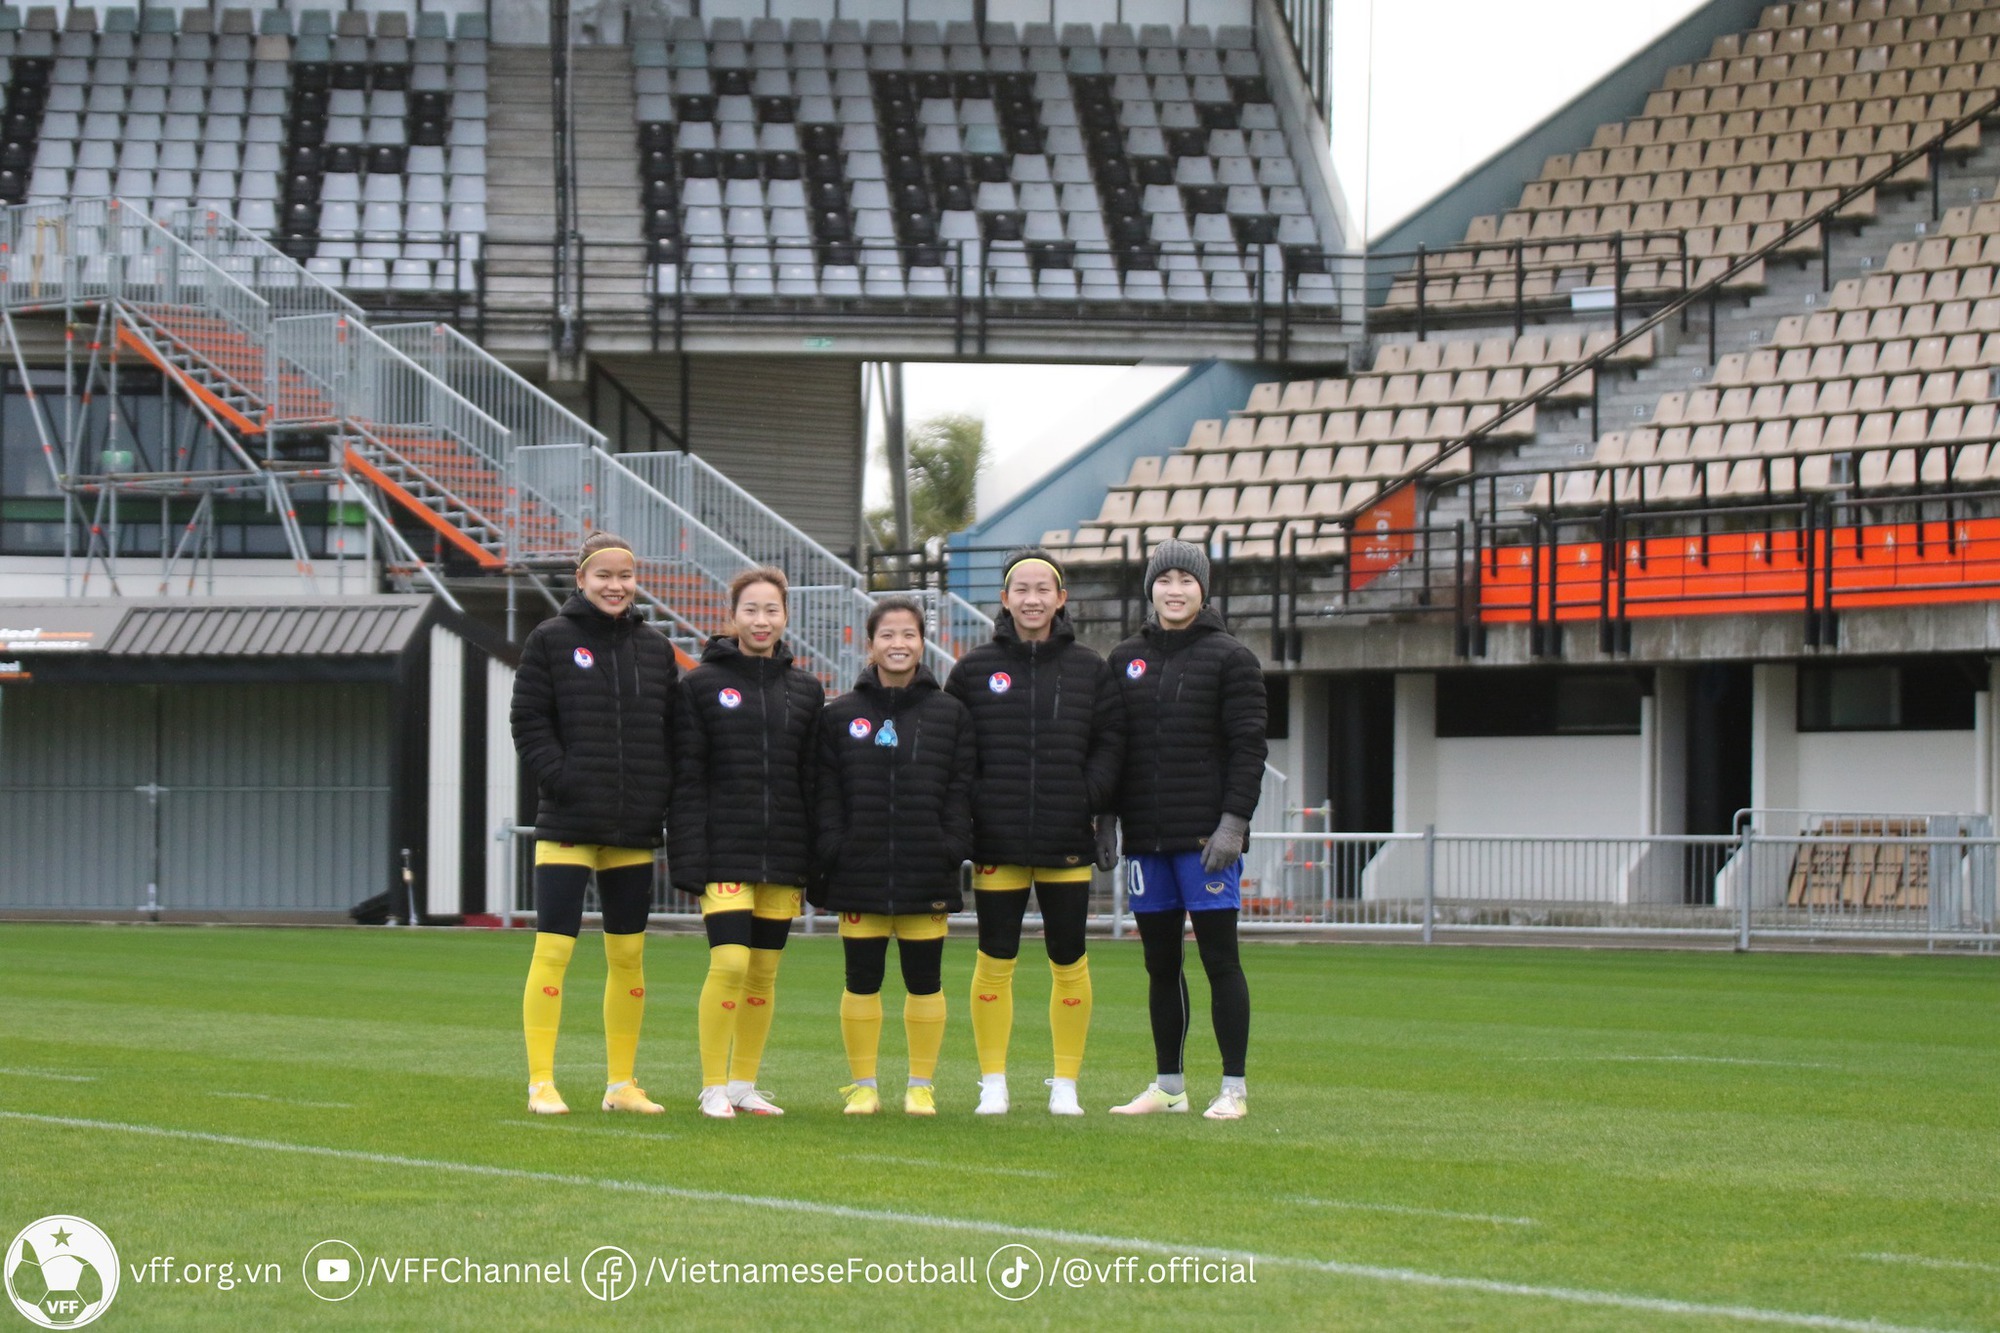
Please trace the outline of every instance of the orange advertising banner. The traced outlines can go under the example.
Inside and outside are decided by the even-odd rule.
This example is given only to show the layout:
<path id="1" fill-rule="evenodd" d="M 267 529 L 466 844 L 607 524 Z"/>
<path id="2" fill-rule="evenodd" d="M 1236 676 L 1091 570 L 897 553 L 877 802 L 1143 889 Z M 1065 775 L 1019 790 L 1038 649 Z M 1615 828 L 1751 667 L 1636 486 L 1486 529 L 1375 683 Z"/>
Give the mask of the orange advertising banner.
<path id="1" fill-rule="evenodd" d="M 1405 485 L 1395 490 L 1353 519 L 1350 554 L 1351 586 L 1358 590 L 1393 569 L 1414 551 L 1416 486 Z"/>

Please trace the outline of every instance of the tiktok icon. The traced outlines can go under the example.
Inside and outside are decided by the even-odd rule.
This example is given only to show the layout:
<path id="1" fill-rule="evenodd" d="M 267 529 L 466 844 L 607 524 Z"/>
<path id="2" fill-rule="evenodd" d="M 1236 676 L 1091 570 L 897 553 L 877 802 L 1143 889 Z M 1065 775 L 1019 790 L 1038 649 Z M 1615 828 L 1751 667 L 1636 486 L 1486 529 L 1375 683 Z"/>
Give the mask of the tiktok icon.
<path id="1" fill-rule="evenodd" d="M 1035 1249 L 1016 1243 L 1010 1243 L 997 1248 L 986 1262 L 985 1275 L 988 1286 L 995 1294 L 1008 1301 L 1022 1301 L 1032 1296 L 1041 1288 L 1045 1275 L 1044 1263 Z"/>

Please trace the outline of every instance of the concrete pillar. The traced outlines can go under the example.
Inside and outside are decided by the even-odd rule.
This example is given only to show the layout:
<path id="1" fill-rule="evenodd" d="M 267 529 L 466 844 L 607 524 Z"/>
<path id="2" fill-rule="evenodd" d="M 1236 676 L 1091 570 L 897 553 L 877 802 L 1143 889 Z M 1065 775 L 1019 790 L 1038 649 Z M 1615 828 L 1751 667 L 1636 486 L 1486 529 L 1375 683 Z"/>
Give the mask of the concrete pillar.
<path id="1" fill-rule="evenodd" d="M 1436 677 L 1431 674 L 1397 674 L 1395 684 L 1394 831 L 1420 831 L 1437 819 Z"/>
<path id="2" fill-rule="evenodd" d="M 1329 787 L 1329 733 L 1327 676 L 1320 674 L 1295 676 L 1291 678 L 1289 731 L 1292 760 L 1292 792 L 1295 803 L 1302 808 L 1318 807 L 1326 801 Z M 1319 828 L 1321 824 L 1313 823 L 1308 827 Z"/>
<path id="3" fill-rule="evenodd" d="M 1991 682 L 1993 664 L 1989 661 L 1986 665 L 1987 679 L 1974 696 L 1974 747 L 1975 761 L 1974 784 L 1974 807 L 1977 812 L 1992 817 L 1995 811 L 1996 758 Z"/>
<path id="4" fill-rule="evenodd" d="M 1799 764 L 1797 725 L 1797 667 L 1789 662 L 1755 664 L 1753 671 L 1751 805 L 1759 809 L 1796 809 L 1800 801 Z M 1789 823 L 1772 831 L 1793 832 Z"/>
<path id="5" fill-rule="evenodd" d="M 461 846 L 463 799 L 464 641 L 440 625 L 430 630 L 428 788 L 425 855 L 420 868 L 423 911 L 430 915 L 458 915 L 461 910 Z"/>
<path id="6" fill-rule="evenodd" d="M 519 761 L 512 741 L 509 716 L 515 671 L 495 657 L 487 661 L 485 826 L 488 836 L 486 843 L 486 911 L 499 916 L 510 911 L 515 900 L 516 842 L 510 833 L 502 837 L 502 831 L 511 829 L 518 817 L 518 791 Z"/>
<path id="7" fill-rule="evenodd" d="M 1644 703 L 1651 705 L 1650 713 L 1642 712 L 1642 733 L 1645 738 L 1651 790 L 1642 825 L 1646 833 L 1668 835 L 1686 832 L 1687 688 L 1686 671 L 1676 668 L 1662 668 L 1655 671 L 1653 694 Z"/>

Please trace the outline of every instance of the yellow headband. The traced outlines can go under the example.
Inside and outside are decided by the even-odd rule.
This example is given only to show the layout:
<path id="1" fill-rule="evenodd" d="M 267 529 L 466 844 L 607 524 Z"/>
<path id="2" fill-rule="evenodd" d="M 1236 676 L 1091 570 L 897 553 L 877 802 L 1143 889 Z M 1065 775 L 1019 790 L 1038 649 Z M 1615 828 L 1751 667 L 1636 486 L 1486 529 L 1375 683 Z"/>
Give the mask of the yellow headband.
<path id="1" fill-rule="evenodd" d="M 1040 564 L 1047 568 L 1053 576 L 1060 591 L 1065 586 L 1063 573 L 1049 560 L 1039 557 L 1025 557 L 1008 566 L 1003 575 L 1003 586 L 1010 581 L 1013 572 L 1025 565 Z"/>
<path id="2" fill-rule="evenodd" d="M 609 547 L 591 553 L 580 562 L 577 568 L 577 573 L 582 573 L 594 559 L 601 555 L 613 553 L 622 554 L 633 560 L 636 566 L 636 557 L 632 551 L 623 547 Z"/>

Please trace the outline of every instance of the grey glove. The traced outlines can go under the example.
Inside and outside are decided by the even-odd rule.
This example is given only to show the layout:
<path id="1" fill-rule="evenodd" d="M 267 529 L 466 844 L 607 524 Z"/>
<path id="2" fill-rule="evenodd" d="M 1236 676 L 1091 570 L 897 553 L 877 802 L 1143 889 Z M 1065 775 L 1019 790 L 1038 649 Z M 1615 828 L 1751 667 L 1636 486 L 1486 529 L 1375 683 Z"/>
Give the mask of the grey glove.
<path id="1" fill-rule="evenodd" d="M 1249 827 L 1247 819 L 1231 814 L 1224 814 L 1203 848 L 1202 861 L 1204 870 L 1210 873 L 1217 873 L 1227 868 L 1242 856 L 1246 847 Z"/>
<path id="2" fill-rule="evenodd" d="M 1095 830 L 1096 844 L 1094 863 L 1097 869 L 1105 871 L 1113 870 L 1117 865 L 1119 844 L 1116 817 L 1108 814 L 1098 817 Z"/>

